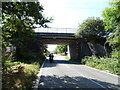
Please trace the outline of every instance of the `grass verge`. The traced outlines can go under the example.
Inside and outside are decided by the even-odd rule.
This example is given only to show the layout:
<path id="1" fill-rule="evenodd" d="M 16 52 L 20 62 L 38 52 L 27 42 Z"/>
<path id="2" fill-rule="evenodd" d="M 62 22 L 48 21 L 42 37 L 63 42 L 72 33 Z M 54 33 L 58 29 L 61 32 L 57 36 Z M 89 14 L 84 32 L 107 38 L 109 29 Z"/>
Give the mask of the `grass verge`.
<path id="1" fill-rule="evenodd" d="M 120 75 L 120 64 L 119 66 L 118 59 L 116 58 L 109 58 L 105 57 L 107 58 L 103 57 L 105 58 L 101 57 L 103 58 L 98 58 L 94 56 L 88 57 L 90 56 L 86 56 L 83 60 L 82 58 L 82 64 L 84 64 L 98 69 L 107 71 L 108 72 L 113 74 Z"/>
<path id="2" fill-rule="evenodd" d="M 31 87 L 33 83 L 32 83 L 35 78 L 35 77 L 37 74 L 40 67 L 42 63 L 41 61 L 41 63 L 37 62 L 29 64 L 18 62 L 10 62 L 9 65 L 10 67 L 6 69 L 3 70 L 2 81 L 2 87 L 3 89 L 14 90 L 29 90 Z"/>
<path id="3" fill-rule="evenodd" d="M 65 58 L 66 60 L 70 60 L 70 59 L 67 55 Z"/>

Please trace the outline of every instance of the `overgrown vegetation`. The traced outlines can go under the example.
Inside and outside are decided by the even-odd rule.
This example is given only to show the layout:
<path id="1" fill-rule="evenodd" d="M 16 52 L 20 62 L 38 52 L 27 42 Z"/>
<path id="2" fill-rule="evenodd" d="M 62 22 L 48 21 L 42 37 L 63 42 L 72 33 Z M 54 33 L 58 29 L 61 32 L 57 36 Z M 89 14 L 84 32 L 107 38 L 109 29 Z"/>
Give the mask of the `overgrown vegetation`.
<path id="1" fill-rule="evenodd" d="M 27 64 L 19 62 L 9 62 L 9 66 L 11 67 L 8 68 L 3 70 L 3 74 L 2 76 L 3 78 L 2 83 L 3 83 L 2 87 L 3 89 L 16 90 L 26 90 L 30 88 L 31 88 L 32 84 L 33 84 L 33 80 L 35 80 L 35 77 L 38 72 L 39 68 L 40 68 L 40 64 L 38 62 L 30 64 Z"/>
<path id="2" fill-rule="evenodd" d="M 16 90 L 26 90 L 30 88 L 31 88 L 31 87 L 33 84 L 33 80 L 35 80 L 35 76 L 37 75 L 39 69 L 43 62 L 43 61 L 40 57 L 40 55 L 38 59 L 38 56 L 35 56 L 34 59 L 31 55 L 32 59 L 31 60 L 27 59 L 29 60 L 23 60 L 22 62 L 20 61 L 15 61 L 15 59 L 12 53 L 9 55 L 10 54 L 5 54 L 4 59 L 6 60 L 3 60 L 3 66 L 2 73 L 3 71 L 2 78 L 2 87 L 3 89 Z"/>
<path id="3" fill-rule="evenodd" d="M 50 52 L 50 51 L 47 50 L 48 46 L 49 45 L 44 45 L 44 55 L 47 56 Z M 51 52 L 51 53 L 52 53 L 53 52 Z"/>
<path id="4" fill-rule="evenodd" d="M 105 49 L 109 48 L 109 50 L 111 51 L 107 52 L 106 57 L 104 54 L 104 57 L 100 57 L 99 55 L 93 54 L 95 56 L 88 57 L 88 56 L 83 59 L 82 58 L 82 63 L 90 66 L 104 70 L 107 70 L 112 73 L 120 75 L 120 68 L 119 63 L 120 55 L 119 57 L 120 49 L 120 12 L 119 14 L 120 8 L 120 1 L 118 0 L 114 1 L 113 1 L 110 3 L 111 7 L 105 9 L 102 14 L 103 18 L 103 20 L 101 20 L 98 18 L 89 18 L 84 22 L 81 24 L 76 35 L 76 36 L 81 38 L 85 38 L 86 42 L 94 43 L 99 43 L 104 46 Z M 98 37 L 103 37 L 107 40 L 105 41 L 99 41 L 100 38 Z M 91 52 L 95 51 L 93 47 L 93 51 Z"/>
<path id="5" fill-rule="evenodd" d="M 35 25 L 39 25 L 41 27 L 47 27 L 46 23 L 50 22 L 53 19 L 49 18 L 45 18 L 42 14 L 43 10 L 44 10 L 42 6 L 37 2 L 3 2 L 2 5 L 2 56 L 3 54 L 2 59 L 3 70 L 2 68 L 3 74 L 3 88 L 7 88 L 10 90 L 15 90 L 19 89 L 21 90 L 25 90 L 29 89 L 32 84 L 32 82 L 37 73 L 38 70 L 43 61 L 44 57 L 41 53 L 42 49 L 41 48 L 38 53 L 36 50 L 36 48 L 31 45 L 37 44 L 35 38 L 34 39 L 35 34 L 33 30 L 34 28 L 35 30 Z M 104 37 L 106 38 L 106 42 L 101 43 L 102 45 L 109 44 L 109 46 L 111 46 L 112 53 L 109 53 L 109 58 L 107 57 L 98 57 L 94 56 L 90 57 L 85 57 L 82 61 L 82 63 L 93 67 L 105 70 L 109 70 L 109 72 L 120 75 L 119 68 L 120 70 L 119 63 L 120 43 L 120 12 L 119 14 L 120 8 L 120 1 L 118 0 L 119 1 L 115 1 L 110 4 L 111 6 L 110 8 L 106 8 L 103 13 L 103 21 L 98 18 L 88 18 L 80 27 L 76 36 L 84 38 L 87 42 L 98 43 L 99 37 Z M 55 51 L 63 53 L 65 52 L 66 55 L 67 47 L 65 46 L 59 46 L 57 50 Z M 14 47 L 17 49 L 15 50 L 10 52 L 6 52 L 6 47 Z"/>
<path id="6" fill-rule="evenodd" d="M 62 55 L 67 55 L 67 45 L 59 45 L 55 48 L 54 53 L 58 54 L 56 53 L 60 53 Z"/>
<path id="7" fill-rule="evenodd" d="M 70 60 L 70 59 L 67 55 L 65 58 L 66 60 Z"/>
<path id="8" fill-rule="evenodd" d="M 91 56 L 87 56 L 83 59 L 82 60 L 82 64 L 85 64 L 92 67 L 99 69 L 104 70 L 111 73 L 115 74 L 120 75 L 120 69 L 119 71 L 120 67 L 118 61 L 118 59 L 116 58 L 110 58 L 104 57 L 98 58 L 94 56 L 89 57 Z"/>
<path id="9" fill-rule="evenodd" d="M 106 8 L 103 12 L 102 16 L 104 17 L 103 20 L 106 24 L 105 27 L 105 29 L 108 33 L 109 31 L 109 36 L 107 37 L 107 41 L 112 48 L 112 56 L 113 56 L 117 54 L 117 59 L 119 56 L 118 52 L 119 54 L 120 52 L 120 14 L 118 13 L 120 10 L 120 1 L 119 0 L 117 1 L 117 0 L 110 3 L 111 7 L 110 8 Z"/>
<path id="10" fill-rule="evenodd" d="M 104 23 L 103 20 L 101 20 L 98 16 L 97 18 L 93 17 L 90 17 L 87 19 L 81 24 L 79 26 L 78 32 L 76 34 L 77 37 L 85 38 L 87 41 L 91 41 L 95 42 L 95 39 L 99 37 L 101 37 L 105 35 Z"/>
<path id="11" fill-rule="evenodd" d="M 15 55 L 17 60 L 20 61 L 22 59 L 26 59 L 26 57 L 29 52 L 34 52 L 36 53 L 34 49 L 36 48 L 34 47 L 32 47 L 31 44 L 36 44 L 35 38 L 35 34 L 34 29 L 36 28 L 35 25 L 39 25 L 41 27 L 45 27 L 47 26 L 46 23 L 50 22 L 51 19 L 47 18 L 46 18 L 42 15 L 43 9 L 43 7 L 39 5 L 39 2 L 3 2 L 2 5 L 2 36 L 3 37 L 2 46 L 4 48 L 14 46 L 12 47 L 16 47 L 16 51 Z M 29 58 L 29 54 L 28 56 L 27 58 Z M 42 57 L 42 54 L 41 55 Z"/>
<path id="12" fill-rule="evenodd" d="M 52 19 L 47 17 L 47 18 L 44 17 L 42 13 L 44 9 L 43 8 L 39 3 L 40 2 L 2 2 L 2 62 L 3 68 L 2 66 L 3 76 L 3 87 L 1 88 L 12 90 L 26 90 L 30 88 L 31 85 L 32 87 L 32 82 L 34 79 L 44 59 L 41 48 L 40 50 L 38 46 L 39 51 L 35 50 L 38 48 L 31 46 L 33 45 L 37 45 L 37 41 L 35 39 L 35 34 L 34 30 L 36 27 L 36 25 L 40 27 L 47 27 L 46 23 L 50 22 Z M 7 52 L 7 47 L 14 47 L 14 50 L 11 50 Z"/>

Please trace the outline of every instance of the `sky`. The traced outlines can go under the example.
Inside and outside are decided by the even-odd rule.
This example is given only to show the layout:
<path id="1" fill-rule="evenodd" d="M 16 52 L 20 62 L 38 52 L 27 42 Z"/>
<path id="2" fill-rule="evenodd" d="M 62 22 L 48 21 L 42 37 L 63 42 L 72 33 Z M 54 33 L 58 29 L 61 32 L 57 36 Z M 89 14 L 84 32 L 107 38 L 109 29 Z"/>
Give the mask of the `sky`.
<path id="1" fill-rule="evenodd" d="M 109 4 L 107 4 L 111 1 L 107 0 L 39 0 L 41 5 L 42 5 L 44 9 L 43 13 L 45 16 L 46 17 L 51 17 L 55 20 L 51 21 L 53 22 L 48 24 L 49 27 L 64 28 L 78 28 L 79 25 L 85 20 L 89 17 L 100 17 L 102 20 L 102 15 L 101 15 L 103 11 L 106 7 L 109 7 Z M 55 49 L 56 45 L 48 45 L 48 49 L 51 51 Z"/>
<path id="2" fill-rule="evenodd" d="M 39 0 L 41 5 L 42 5 L 44 9 L 43 14 L 47 17 L 53 17 L 54 21 L 53 19 L 52 23 L 51 23 L 47 25 L 51 27 L 66 28 L 78 28 L 79 24 L 80 24 L 89 17 L 99 17 L 103 18 L 101 16 L 102 12 L 105 8 L 109 6 L 109 4 L 108 6 L 109 0 Z"/>
<path id="3" fill-rule="evenodd" d="M 47 50 L 50 51 L 54 51 L 57 46 L 56 44 L 48 44 L 48 46 Z"/>

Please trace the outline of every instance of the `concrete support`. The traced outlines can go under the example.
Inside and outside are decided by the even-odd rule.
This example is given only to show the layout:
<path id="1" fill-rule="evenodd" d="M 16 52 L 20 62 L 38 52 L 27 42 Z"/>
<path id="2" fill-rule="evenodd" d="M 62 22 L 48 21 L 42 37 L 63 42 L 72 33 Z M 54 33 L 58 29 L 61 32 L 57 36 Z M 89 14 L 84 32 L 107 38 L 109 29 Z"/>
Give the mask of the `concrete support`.
<path id="1" fill-rule="evenodd" d="M 81 59 L 86 56 L 91 56 L 92 54 L 92 53 L 87 43 L 84 39 L 80 39 L 79 49 L 80 53 L 79 51 L 80 57 Z"/>
<path id="2" fill-rule="evenodd" d="M 70 49 L 68 44 L 67 47 L 67 55 L 70 59 L 71 58 L 70 55 Z"/>
<path id="3" fill-rule="evenodd" d="M 77 59 L 77 53 L 76 44 L 71 44 L 70 46 L 69 44 L 70 52 L 71 59 Z"/>

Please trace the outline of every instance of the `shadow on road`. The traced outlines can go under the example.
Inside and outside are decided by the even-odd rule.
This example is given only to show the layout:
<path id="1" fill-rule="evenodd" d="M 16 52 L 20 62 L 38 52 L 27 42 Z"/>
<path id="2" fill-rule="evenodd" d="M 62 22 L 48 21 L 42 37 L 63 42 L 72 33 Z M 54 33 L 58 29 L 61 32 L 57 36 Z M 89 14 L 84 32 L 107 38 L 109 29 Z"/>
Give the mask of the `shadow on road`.
<path id="1" fill-rule="evenodd" d="M 46 89 L 44 90 L 48 89 L 59 90 L 61 87 L 61 89 L 70 90 L 78 90 L 77 88 L 79 88 L 79 90 L 84 90 L 88 89 L 86 90 L 90 89 L 91 90 L 120 90 L 120 86 L 119 85 L 119 89 L 118 88 L 118 86 L 110 83 L 100 81 L 92 79 L 90 80 L 86 78 L 82 77 L 75 77 L 63 76 L 59 76 L 53 75 L 55 76 L 41 76 L 41 79 L 39 85 L 39 90 Z M 105 87 L 102 87 L 96 84 L 97 82 L 98 83 L 103 86 Z M 93 81 L 96 82 L 96 83 L 91 82 Z"/>
<path id="2" fill-rule="evenodd" d="M 54 90 L 54 89 L 57 90 L 61 89 L 70 90 L 87 90 L 85 89 L 90 90 L 88 89 L 93 90 L 120 90 L 120 86 L 110 83 L 102 81 L 103 80 L 90 79 L 80 76 L 72 76 L 74 77 L 67 75 L 68 76 L 61 75 L 63 76 L 58 75 L 54 75 L 55 74 L 51 75 L 45 75 L 47 76 L 42 75 L 39 83 L 39 90 L 53 89 Z M 48 69 L 45 70 L 49 70 L 49 66 L 50 67 L 54 67 L 58 66 L 57 65 L 63 66 L 59 64 L 68 64 L 79 65 L 83 65 L 78 63 L 77 62 L 64 60 L 56 60 L 58 59 L 54 60 L 54 63 L 50 63 L 49 60 L 46 60 L 44 64 L 43 68 L 48 68 Z M 55 68 L 53 70 L 54 73 Z"/>

